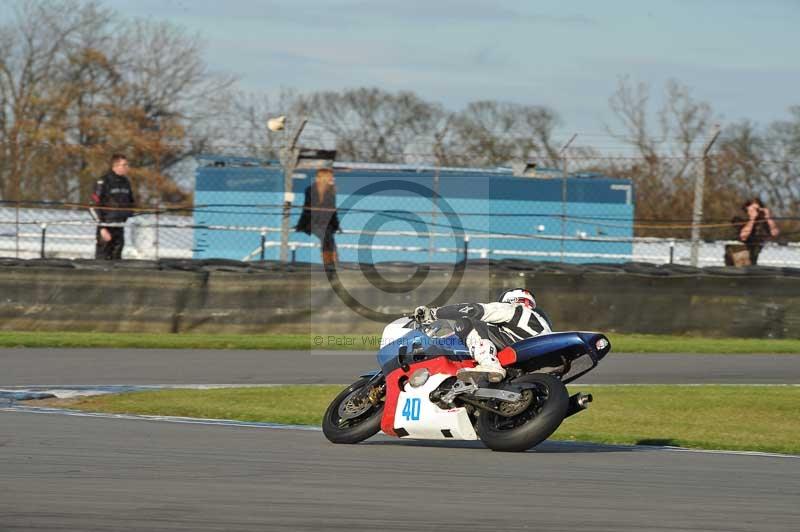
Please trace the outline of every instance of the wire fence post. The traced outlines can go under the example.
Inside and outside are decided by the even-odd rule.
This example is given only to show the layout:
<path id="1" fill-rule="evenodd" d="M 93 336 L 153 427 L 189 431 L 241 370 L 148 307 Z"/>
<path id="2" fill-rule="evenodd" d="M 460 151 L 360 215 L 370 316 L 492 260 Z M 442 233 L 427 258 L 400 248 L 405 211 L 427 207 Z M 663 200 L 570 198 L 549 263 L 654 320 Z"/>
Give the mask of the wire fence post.
<path id="1" fill-rule="evenodd" d="M 263 231 L 260 234 L 260 251 L 259 256 L 261 261 L 265 261 L 265 255 L 266 237 L 266 233 L 267 232 Z"/>
<path id="2" fill-rule="evenodd" d="M 155 260 L 159 260 L 160 233 L 160 203 L 156 203 L 155 220 Z"/>
<path id="3" fill-rule="evenodd" d="M 47 224 L 45 223 L 40 224 L 41 230 L 41 237 L 40 258 L 46 258 L 46 238 Z"/>
<path id="4" fill-rule="evenodd" d="M 15 257 L 19 260 L 20 246 L 19 238 L 20 224 L 20 206 L 18 198 L 15 202 Z"/>
<path id="5" fill-rule="evenodd" d="M 465 234 L 464 236 L 463 243 L 463 260 L 464 266 L 466 266 L 468 259 L 468 255 L 469 243 L 470 239 L 469 235 Z"/>
<path id="6" fill-rule="evenodd" d="M 566 228 L 567 206 L 567 187 L 568 165 L 567 150 L 577 136 L 575 132 L 570 139 L 563 146 L 559 152 L 562 164 L 562 186 L 561 215 L 561 228 L 560 251 L 560 258 L 561 262 L 564 262 Z"/>
<path id="7" fill-rule="evenodd" d="M 434 230 L 436 226 L 436 222 L 437 210 L 439 206 L 439 191 L 440 167 L 437 160 L 437 163 L 434 171 L 433 182 L 433 189 L 434 195 L 433 200 L 434 204 L 431 213 L 431 225 L 428 229 L 429 246 L 428 251 L 428 263 L 433 262 L 433 257 L 435 250 L 435 241 Z"/>
<path id="8" fill-rule="evenodd" d="M 691 234 L 691 249 L 690 262 L 692 267 L 698 267 L 699 261 L 699 252 L 700 226 L 703 216 L 703 206 L 704 186 L 708 154 L 720 133 L 720 128 L 719 124 L 715 124 L 712 129 L 711 136 L 705 145 L 703 150 L 700 170 L 696 170 L 695 179 L 694 201 L 693 210 Z"/>

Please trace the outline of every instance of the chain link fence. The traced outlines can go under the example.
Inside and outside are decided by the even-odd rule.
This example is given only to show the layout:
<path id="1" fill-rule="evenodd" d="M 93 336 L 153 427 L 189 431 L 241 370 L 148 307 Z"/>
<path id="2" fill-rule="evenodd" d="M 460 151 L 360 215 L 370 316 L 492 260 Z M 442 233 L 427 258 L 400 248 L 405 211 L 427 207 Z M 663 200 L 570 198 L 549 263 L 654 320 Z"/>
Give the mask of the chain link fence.
<path id="1" fill-rule="evenodd" d="M 40 258 L 91 259 L 95 258 L 96 231 L 97 223 L 88 212 L 88 206 L 83 207 L 60 204 L 37 204 L 0 201 L 0 257 L 10 257 L 26 259 Z M 193 227 L 191 216 L 181 216 L 165 214 L 158 208 L 151 212 L 143 211 L 121 225 L 125 227 L 125 247 L 123 251 L 123 259 L 155 260 L 161 258 L 192 258 Z"/>
<path id="2" fill-rule="evenodd" d="M 340 262 L 372 262 L 452 263 L 466 259 L 514 259 L 584 263 L 612 263 L 631 262 L 691 264 L 692 211 L 696 179 L 704 180 L 703 214 L 699 225 L 698 266 L 723 266 L 726 246 L 735 245 L 744 214 L 740 204 L 753 193 L 746 180 L 731 188 L 729 173 L 742 171 L 720 158 L 659 159 L 591 157 L 565 154 L 559 165 L 537 160 L 514 168 L 472 169 L 414 165 L 390 165 L 336 162 L 337 208 L 342 230 L 336 236 Z M 293 230 L 303 208 L 304 190 L 314 182 L 315 169 L 297 169 L 291 177 L 291 191 L 284 190 L 284 170 L 278 163 L 253 159 L 209 156 L 201 159 L 194 178 L 195 208 L 176 212 L 159 206 L 141 210 L 126 223 L 123 258 L 149 260 L 164 258 L 196 259 L 279 260 L 282 243 L 282 219 L 287 212 L 290 219 L 286 255 L 291 262 L 320 262 L 320 239 Z M 0 256 L 20 258 L 94 258 L 96 224 L 86 206 L 67 204 L 0 201 Z M 796 205 L 767 195 L 762 198 L 770 208 L 781 235 L 765 242 L 759 265 L 800 267 Z M 765 162 L 760 175 L 780 174 L 781 164 Z"/>

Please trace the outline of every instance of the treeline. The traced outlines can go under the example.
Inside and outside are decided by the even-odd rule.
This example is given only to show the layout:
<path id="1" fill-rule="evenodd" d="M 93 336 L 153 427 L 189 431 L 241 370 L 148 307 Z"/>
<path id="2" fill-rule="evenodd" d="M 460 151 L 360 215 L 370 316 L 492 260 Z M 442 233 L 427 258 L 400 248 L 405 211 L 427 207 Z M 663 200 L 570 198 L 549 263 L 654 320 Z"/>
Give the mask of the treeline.
<path id="1" fill-rule="evenodd" d="M 125 19 L 96 2 L 24 0 L 16 4 L 16 19 L 0 28 L 0 198 L 84 202 L 97 176 L 105 170 L 109 153 L 122 150 L 132 158 L 139 194 L 145 204 L 191 204 L 191 193 L 177 184 L 180 163 L 203 151 L 277 159 L 285 135 L 267 133 L 266 119 L 283 115 L 310 118 L 300 144 L 338 149 L 339 160 L 482 167 L 506 166 L 518 161 L 536 161 L 540 166 L 632 178 L 636 187 L 637 235 L 687 236 L 696 174 L 706 172 L 705 221 L 711 225 L 727 223 L 745 197 L 760 195 L 779 217 L 800 216 L 800 107 L 791 108 L 786 119 L 761 127 L 750 122 L 727 124 L 706 161 L 699 156 L 717 118 L 710 104 L 694 99 L 687 88 L 674 81 L 666 85 L 659 110 L 650 110 L 651 88 L 623 79 L 608 102 L 616 120 L 607 126 L 607 138 L 626 148 L 625 157 L 592 146 L 592 137 L 578 139 L 564 152 L 561 145 L 572 132 L 555 110 L 547 107 L 485 100 L 471 103 L 455 111 L 410 92 L 389 92 L 376 88 L 301 93 L 284 89 L 275 97 L 240 92 L 234 77 L 211 72 L 203 59 L 204 44 L 199 37 L 168 23 Z M 731 237 L 731 227 L 704 228 L 704 236 Z M 793 223 L 783 221 L 784 234 L 795 240 Z"/>
<path id="2" fill-rule="evenodd" d="M 205 149 L 215 133 L 209 126 L 214 99 L 233 86 L 234 79 L 210 73 L 202 58 L 201 40 L 168 23 L 125 20 L 96 2 L 23 0 L 13 4 L 16 19 L 0 27 L 0 195 L 4 199 L 87 201 L 95 179 L 108 168 L 109 155 L 117 150 L 128 154 L 137 170 L 137 182 L 142 200 L 186 201 L 188 192 L 181 190 L 169 176 L 169 169 L 189 156 Z"/>

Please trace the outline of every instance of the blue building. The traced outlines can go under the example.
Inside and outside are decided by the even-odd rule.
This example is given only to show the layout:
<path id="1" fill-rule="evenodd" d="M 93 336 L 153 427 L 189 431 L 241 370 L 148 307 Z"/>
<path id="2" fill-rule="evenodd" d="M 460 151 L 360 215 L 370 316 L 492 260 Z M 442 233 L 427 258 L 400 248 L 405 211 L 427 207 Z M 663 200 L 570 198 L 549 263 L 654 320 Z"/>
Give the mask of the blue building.
<path id="1" fill-rule="evenodd" d="M 623 262 L 631 259 L 634 209 L 631 181 L 594 175 L 571 175 L 565 179 L 559 172 L 538 170 L 532 177 L 515 176 L 511 169 L 437 168 L 360 163 L 335 163 L 338 209 L 343 233 L 336 235 L 340 261 L 371 262 L 398 261 L 421 262 L 451 262 L 462 259 L 466 242 L 470 258 L 505 258 L 573 262 Z M 280 232 L 284 191 L 284 172 L 279 163 L 227 157 L 203 157 L 196 173 L 194 258 L 278 259 L 280 255 Z M 321 262 L 317 238 L 293 231 L 303 205 L 304 189 L 314 182 L 315 169 L 298 169 L 292 178 L 290 248 L 296 261 Z"/>

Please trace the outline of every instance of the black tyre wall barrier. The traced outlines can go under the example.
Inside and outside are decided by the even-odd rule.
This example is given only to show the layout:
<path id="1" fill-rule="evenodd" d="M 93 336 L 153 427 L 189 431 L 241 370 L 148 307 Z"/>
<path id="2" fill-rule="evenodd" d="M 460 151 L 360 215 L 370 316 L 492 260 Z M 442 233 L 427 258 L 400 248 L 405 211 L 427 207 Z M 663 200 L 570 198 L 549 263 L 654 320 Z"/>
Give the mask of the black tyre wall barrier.
<path id="1" fill-rule="evenodd" d="M 201 261 L 125 262 L 61 261 L 54 263 L 0 259 L 0 329 L 23 331 L 87 331 L 241 333 L 317 333 L 344 334 L 380 332 L 382 325 L 359 316 L 339 300 L 323 271 L 315 265 L 298 264 L 287 267 L 271 262 Z M 524 286 L 531 288 L 559 330 L 574 329 L 639 333 L 742 337 L 800 338 L 800 276 L 797 270 L 770 268 L 709 268 L 701 270 L 629 264 L 585 266 L 494 261 L 469 265 L 451 302 L 492 300 L 505 288 Z M 405 294 L 375 289 L 357 268 L 341 267 L 338 275 L 353 297 L 365 305 L 399 315 L 441 292 L 449 279 L 445 271 L 435 275 L 423 293 Z M 401 265 L 386 265 L 382 271 L 387 278 L 406 279 L 413 270 Z"/>

